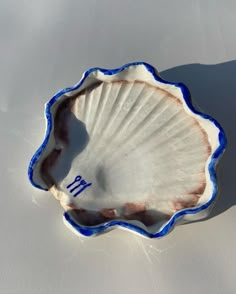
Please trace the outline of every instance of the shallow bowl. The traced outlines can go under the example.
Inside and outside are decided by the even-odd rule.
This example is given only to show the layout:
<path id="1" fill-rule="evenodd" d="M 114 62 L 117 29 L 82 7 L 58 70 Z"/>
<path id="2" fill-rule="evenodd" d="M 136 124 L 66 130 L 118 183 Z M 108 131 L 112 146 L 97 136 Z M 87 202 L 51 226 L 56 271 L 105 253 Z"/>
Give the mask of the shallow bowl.
<path id="1" fill-rule="evenodd" d="M 61 90 L 45 106 L 46 130 L 44 141 L 31 159 L 28 171 L 29 179 L 35 187 L 50 191 L 60 203 L 64 210 L 64 221 L 74 232 L 87 236 L 97 235 L 115 227 L 124 228 L 147 237 L 160 237 L 170 232 L 174 225 L 200 219 L 207 216 L 216 197 L 217 189 L 215 170 L 216 163 L 225 149 L 226 139 L 222 128 L 213 118 L 194 109 L 191 103 L 189 91 L 183 84 L 168 82 L 162 79 L 151 65 L 141 62 L 127 64 L 116 69 L 93 68 L 85 72 L 81 80 L 74 87 Z"/>

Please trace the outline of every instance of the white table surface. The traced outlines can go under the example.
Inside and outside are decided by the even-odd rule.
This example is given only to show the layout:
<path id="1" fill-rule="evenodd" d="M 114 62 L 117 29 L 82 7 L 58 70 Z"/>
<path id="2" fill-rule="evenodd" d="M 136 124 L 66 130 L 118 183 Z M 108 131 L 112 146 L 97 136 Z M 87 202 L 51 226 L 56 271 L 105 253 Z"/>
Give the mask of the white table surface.
<path id="1" fill-rule="evenodd" d="M 236 163 L 235 147 L 236 105 L 235 87 L 236 79 L 236 1 L 206 0 L 121 1 L 101 0 L 74 1 L 63 0 L 19 1 L 1 0 L 0 7 L 0 174 L 1 193 L 0 234 L 0 294 L 73 293 L 109 293 L 120 294 L 159 293 L 163 294 L 184 293 L 236 293 L 236 236 L 235 232 L 236 218 L 235 173 L 233 169 Z M 29 160 L 42 141 L 44 134 L 44 103 L 58 90 L 76 83 L 84 70 L 96 66 L 111 68 L 120 66 L 129 61 L 147 61 L 158 68 L 164 78 L 185 83 L 191 91 L 197 105 L 220 122 L 225 129 L 228 140 L 228 149 L 219 167 L 220 187 L 221 192 L 217 204 L 208 220 L 178 227 L 165 238 L 157 240 L 147 240 L 127 232 L 116 230 L 96 238 L 86 239 L 75 235 L 65 227 L 62 221 L 62 210 L 57 202 L 50 194 L 33 188 L 28 182 L 27 171 Z"/>

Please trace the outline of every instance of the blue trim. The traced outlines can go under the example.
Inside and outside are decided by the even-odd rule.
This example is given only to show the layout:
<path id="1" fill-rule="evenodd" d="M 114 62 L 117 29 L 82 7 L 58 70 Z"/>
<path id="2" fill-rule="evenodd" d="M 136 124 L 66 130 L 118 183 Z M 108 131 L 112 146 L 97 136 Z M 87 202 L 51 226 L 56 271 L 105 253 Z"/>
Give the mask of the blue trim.
<path id="1" fill-rule="evenodd" d="M 103 69 L 98 67 L 92 68 L 85 72 L 81 80 L 73 87 L 64 89 L 55 94 L 46 105 L 45 114 L 47 121 L 46 132 L 44 140 L 42 144 L 33 156 L 30 162 L 28 170 L 28 176 L 32 185 L 40 189 L 47 190 L 35 183 L 33 179 L 34 166 L 45 148 L 49 140 L 50 134 L 52 130 L 52 121 L 51 106 L 64 94 L 76 90 L 81 87 L 85 80 L 92 72 L 99 71 L 106 75 L 113 75 L 118 73 L 131 66 L 143 65 L 151 73 L 154 79 L 165 84 L 173 85 L 179 88 L 187 105 L 192 112 L 199 115 L 204 118 L 211 121 L 219 130 L 219 146 L 212 155 L 208 168 L 211 180 L 213 184 L 213 190 L 212 195 L 209 201 L 203 205 L 199 207 L 182 210 L 174 214 L 171 218 L 161 230 L 155 233 L 150 233 L 143 229 L 133 224 L 128 223 L 124 221 L 118 220 L 111 221 L 107 223 L 92 227 L 81 226 L 74 222 L 73 220 L 67 212 L 63 213 L 67 222 L 74 227 L 77 231 L 86 236 L 90 236 L 95 235 L 115 226 L 120 226 L 129 229 L 149 238 L 156 238 L 161 237 L 169 233 L 171 229 L 173 229 L 175 223 L 183 216 L 189 214 L 195 214 L 208 208 L 215 200 L 217 193 L 217 183 L 215 167 L 217 162 L 225 149 L 227 142 L 225 134 L 219 123 L 214 119 L 208 115 L 195 110 L 191 102 L 191 96 L 187 87 L 181 83 L 173 83 L 162 79 L 157 73 L 154 67 L 144 62 L 132 62 L 115 69 Z"/>

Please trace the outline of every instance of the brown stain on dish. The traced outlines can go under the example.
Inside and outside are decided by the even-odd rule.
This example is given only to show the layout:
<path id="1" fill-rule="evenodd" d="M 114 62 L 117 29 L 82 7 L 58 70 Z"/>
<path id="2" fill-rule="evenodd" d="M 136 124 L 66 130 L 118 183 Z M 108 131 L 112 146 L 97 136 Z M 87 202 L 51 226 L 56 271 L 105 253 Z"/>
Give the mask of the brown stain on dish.
<path id="1" fill-rule="evenodd" d="M 95 83 L 86 87 L 78 93 L 75 94 L 70 97 L 71 98 L 79 98 L 79 96 L 86 94 L 88 94 L 92 92 L 94 90 L 99 86 L 104 83 L 106 83 L 101 81 L 96 81 Z"/>
<path id="2" fill-rule="evenodd" d="M 69 118 L 70 117 L 75 100 L 76 99 L 71 98 L 70 99 L 63 101 L 59 106 L 56 113 L 54 121 L 54 136 L 56 141 L 59 139 L 61 141 L 65 144 L 68 145 L 69 143 L 68 128 L 68 124 Z"/>
<path id="3" fill-rule="evenodd" d="M 130 202 L 126 204 L 122 207 L 118 215 L 116 208 L 105 208 L 98 211 L 94 211 L 88 210 L 81 208 L 76 208 L 72 205 L 67 211 L 74 219 L 78 223 L 85 226 L 93 226 L 108 222 L 112 220 L 134 221 L 138 221 L 142 223 L 148 227 L 152 226 L 156 224 L 160 221 L 166 221 L 170 219 L 171 215 L 166 214 L 162 213 L 152 210 L 146 210 L 145 205 L 138 203 L 140 204 Z M 127 204 L 129 208 L 129 213 L 127 213 Z"/>
<path id="4" fill-rule="evenodd" d="M 190 200 L 185 200 L 181 199 L 180 201 L 180 199 L 175 201 L 173 201 L 173 207 L 175 212 L 179 211 L 180 210 L 188 208 L 192 208 L 196 206 L 197 203 L 199 198 L 197 197 L 195 196 L 197 195 L 192 195 L 192 199 Z"/>
<path id="5" fill-rule="evenodd" d="M 202 137 L 206 147 L 206 156 L 209 156 L 211 154 L 212 150 L 211 146 L 209 142 L 207 133 L 206 132 L 201 126 L 200 124 L 195 117 L 191 117 L 193 118 L 193 122 L 196 127 L 201 131 Z"/>
<path id="6" fill-rule="evenodd" d="M 171 216 L 166 214 L 160 213 L 158 213 L 154 211 L 149 211 L 149 210 L 138 212 L 128 215 L 123 215 L 115 216 L 111 217 L 111 215 L 104 215 L 104 209 L 103 212 L 99 211 L 93 211 L 77 208 L 78 209 L 74 209 L 68 210 L 68 211 L 75 221 L 81 225 L 88 226 L 94 226 L 102 224 L 108 222 L 112 220 L 135 221 L 138 221 L 142 223 L 146 226 L 148 227 L 152 226 L 156 224 L 160 221 L 165 221 L 169 220 Z"/>
<path id="7" fill-rule="evenodd" d="M 189 193 L 191 195 L 198 195 L 199 198 L 203 193 L 204 193 L 206 185 L 206 182 L 202 182 L 197 188 Z"/>
<path id="8" fill-rule="evenodd" d="M 146 207 L 144 203 L 139 203 L 129 202 L 124 205 L 123 213 L 126 217 L 127 216 L 137 213 L 144 212 L 146 209 Z"/>
<path id="9" fill-rule="evenodd" d="M 200 198 L 204 192 L 206 187 L 206 177 L 205 168 L 208 157 L 211 155 L 212 149 L 209 142 L 207 133 L 206 132 L 201 126 L 199 122 L 195 119 L 194 118 L 194 123 L 198 128 L 200 131 L 202 135 L 202 138 L 206 148 L 205 160 L 204 165 L 202 172 L 202 178 L 197 188 L 192 191 L 189 192 L 190 195 L 197 195 L 198 198 Z M 195 205 L 196 205 L 198 201 L 196 201 Z"/>
<path id="10" fill-rule="evenodd" d="M 178 98 L 166 90 L 163 89 L 157 86 L 152 85 L 144 81 L 137 80 L 133 81 L 121 80 L 117 80 L 119 81 L 114 81 L 110 83 L 116 84 L 120 84 L 124 83 L 129 84 L 141 84 L 146 85 L 146 86 L 155 90 L 161 92 L 170 98 L 174 99 L 175 102 L 181 105 L 184 103 Z"/>
<path id="11" fill-rule="evenodd" d="M 72 202 L 66 205 L 67 206 L 67 210 L 72 210 L 77 209 L 77 206 L 73 203 Z"/>
<path id="12" fill-rule="evenodd" d="M 117 212 L 115 208 L 105 208 L 101 210 L 100 211 L 101 215 L 107 218 L 112 219 L 116 218 L 117 216 Z"/>

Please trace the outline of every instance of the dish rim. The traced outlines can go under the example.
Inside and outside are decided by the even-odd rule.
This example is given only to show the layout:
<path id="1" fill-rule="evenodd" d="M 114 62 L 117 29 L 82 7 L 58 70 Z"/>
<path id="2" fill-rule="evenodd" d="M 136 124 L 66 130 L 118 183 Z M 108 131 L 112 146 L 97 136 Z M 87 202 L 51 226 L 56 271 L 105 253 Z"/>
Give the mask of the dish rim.
<path id="1" fill-rule="evenodd" d="M 84 72 L 84 73 L 80 81 L 72 87 L 65 88 L 56 93 L 46 104 L 45 107 L 46 129 L 43 142 L 31 158 L 28 168 L 28 177 L 31 184 L 35 187 L 46 191 L 48 190 L 35 183 L 33 179 L 34 167 L 47 145 L 49 140 L 52 129 L 52 123 L 53 117 L 51 110 L 52 105 L 63 95 L 72 91 L 78 90 L 82 85 L 86 79 L 92 72 L 99 71 L 106 75 L 112 75 L 117 74 L 132 66 L 144 66 L 151 74 L 154 80 L 169 85 L 173 85 L 180 89 L 183 98 L 187 106 L 191 112 L 198 115 L 214 124 L 219 131 L 218 137 L 219 145 L 217 149 L 211 155 L 208 166 L 208 169 L 212 186 L 212 194 L 209 200 L 205 203 L 197 207 L 183 209 L 173 214 L 173 215 L 157 232 L 151 233 L 137 225 L 128 222 L 123 220 L 113 220 L 91 227 L 80 225 L 75 223 L 67 211 L 64 212 L 64 220 L 77 232 L 85 236 L 93 236 L 102 233 L 107 230 L 118 226 L 135 232 L 149 238 L 157 238 L 162 237 L 170 232 L 174 227 L 178 220 L 187 215 L 193 215 L 208 209 L 214 202 L 217 196 L 218 184 L 217 186 L 216 164 L 222 155 L 226 147 L 227 141 L 224 131 L 220 124 L 213 118 L 209 115 L 196 110 L 192 104 L 190 91 L 188 89 L 183 83 L 173 82 L 167 81 L 160 77 L 157 70 L 151 65 L 145 62 L 137 62 L 127 63 L 120 67 L 113 69 L 106 69 L 98 67 L 94 67 Z"/>

